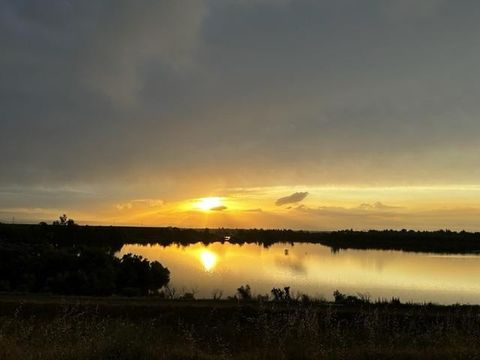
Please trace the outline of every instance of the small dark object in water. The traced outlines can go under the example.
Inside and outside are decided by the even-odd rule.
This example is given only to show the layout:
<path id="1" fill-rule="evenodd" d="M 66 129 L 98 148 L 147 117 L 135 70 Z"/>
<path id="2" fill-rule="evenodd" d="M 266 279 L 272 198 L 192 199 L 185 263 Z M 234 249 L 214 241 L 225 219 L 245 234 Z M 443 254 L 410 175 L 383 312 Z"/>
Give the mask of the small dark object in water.
<path id="1" fill-rule="evenodd" d="M 289 254 L 289 250 L 288 249 L 284 249 L 284 253 L 287 257 Z"/>

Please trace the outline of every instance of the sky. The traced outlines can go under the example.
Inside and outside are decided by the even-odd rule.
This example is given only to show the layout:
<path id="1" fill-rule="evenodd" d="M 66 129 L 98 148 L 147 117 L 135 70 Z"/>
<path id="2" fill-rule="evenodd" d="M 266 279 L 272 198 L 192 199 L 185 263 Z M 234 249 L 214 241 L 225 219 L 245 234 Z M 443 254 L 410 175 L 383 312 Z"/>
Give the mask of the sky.
<path id="1" fill-rule="evenodd" d="M 480 230 L 480 78 L 480 2 L 465 0 L 111 0 L 0 0 L 0 222 L 49 222 L 65 212 L 79 223 L 209 227 L 258 227 L 318 230 L 388 228 Z"/>

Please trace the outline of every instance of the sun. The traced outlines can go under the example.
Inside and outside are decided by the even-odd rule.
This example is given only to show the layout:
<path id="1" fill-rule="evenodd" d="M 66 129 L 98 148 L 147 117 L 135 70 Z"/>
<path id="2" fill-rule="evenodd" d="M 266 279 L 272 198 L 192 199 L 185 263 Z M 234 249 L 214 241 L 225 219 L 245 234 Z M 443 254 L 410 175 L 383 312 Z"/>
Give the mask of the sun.
<path id="1" fill-rule="evenodd" d="M 195 203 L 195 207 L 201 210 L 206 211 L 211 210 L 215 208 L 217 208 L 223 205 L 222 202 L 222 198 L 218 197 L 204 197 L 206 198 L 201 198 Z"/>
<path id="2" fill-rule="evenodd" d="M 205 271 L 209 272 L 216 266 L 217 260 L 217 255 L 211 251 L 206 249 L 200 252 L 200 260 L 205 270 Z"/>

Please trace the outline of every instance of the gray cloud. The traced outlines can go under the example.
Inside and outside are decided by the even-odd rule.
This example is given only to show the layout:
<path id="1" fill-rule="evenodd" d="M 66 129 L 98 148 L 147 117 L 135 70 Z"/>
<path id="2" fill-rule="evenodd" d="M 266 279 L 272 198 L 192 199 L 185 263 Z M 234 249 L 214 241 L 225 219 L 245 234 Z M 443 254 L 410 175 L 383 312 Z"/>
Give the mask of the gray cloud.
<path id="1" fill-rule="evenodd" d="M 86 55 L 86 61 L 80 65 L 91 86 L 117 101 L 123 104 L 130 104 L 142 90 L 146 80 L 143 68 L 152 60 L 161 65 L 166 67 L 174 74 L 182 71 L 191 64 L 193 53 L 198 45 L 200 28 L 205 10 L 202 0 L 166 1 L 137 1 L 133 2 L 125 0 L 117 1 L 104 0 L 101 9 L 97 14 L 100 18 Z"/>
<path id="2" fill-rule="evenodd" d="M 292 194 L 278 199 L 275 203 L 278 207 L 283 205 L 297 203 L 303 200 L 308 196 L 308 192 L 296 192 Z"/>
<path id="3" fill-rule="evenodd" d="M 217 211 L 223 211 L 227 209 L 227 206 L 221 205 L 219 206 L 213 207 L 208 210 Z"/>

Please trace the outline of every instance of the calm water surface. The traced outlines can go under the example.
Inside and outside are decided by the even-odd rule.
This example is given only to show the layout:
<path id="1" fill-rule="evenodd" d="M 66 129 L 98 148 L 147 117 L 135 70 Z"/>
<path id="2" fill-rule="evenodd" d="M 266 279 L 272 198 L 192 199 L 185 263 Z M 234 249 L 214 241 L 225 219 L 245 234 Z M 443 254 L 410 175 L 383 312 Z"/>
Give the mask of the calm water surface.
<path id="1" fill-rule="evenodd" d="M 333 254 L 328 246 L 301 243 L 289 244 L 276 244 L 266 248 L 260 245 L 252 244 L 241 245 L 225 243 L 214 243 L 207 245 L 199 243 L 187 246 L 173 245 L 164 247 L 159 245 L 124 245 L 119 254 L 134 253 L 151 260 L 158 260 L 171 271 L 171 283 L 180 293 L 194 290 L 197 298 L 211 298 L 214 290 L 222 290 L 225 297 L 233 294 L 240 285 L 250 284 L 253 294 L 268 294 L 273 287 L 290 286 L 293 293 L 300 292 L 332 299 L 331 293 L 336 289 L 342 292 L 369 294 L 372 299 L 398 297 L 403 301 L 450 303 L 465 303 L 480 304 L 480 256 L 462 255 L 441 255 L 418 253 L 406 253 L 398 251 L 348 250 Z"/>

